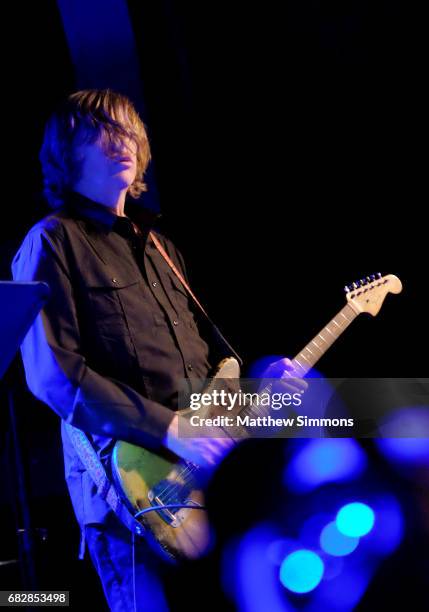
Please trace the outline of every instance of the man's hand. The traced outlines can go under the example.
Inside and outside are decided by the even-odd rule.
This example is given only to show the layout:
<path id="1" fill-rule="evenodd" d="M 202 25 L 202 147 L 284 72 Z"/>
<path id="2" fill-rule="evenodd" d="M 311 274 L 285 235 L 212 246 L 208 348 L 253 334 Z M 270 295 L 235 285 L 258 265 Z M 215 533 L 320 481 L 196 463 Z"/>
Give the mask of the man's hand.
<path id="1" fill-rule="evenodd" d="M 165 446 L 179 456 L 200 466 L 207 469 L 212 469 L 216 467 L 235 444 L 234 440 L 227 436 L 223 431 L 213 427 L 213 437 L 188 437 L 194 428 L 189 423 L 185 418 L 176 414 L 170 424 L 165 438 L 163 442 Z M 181 433 L 179 436 L 179 423 L 180 422 Z"/>
<path id="2" fill-rule="evenodd" d="M 277 379 L 276 387 L 276 391 L 287 393 L 303 393 L 308 388 L 308 384 L 301 378 L 297 377 L 292 361 L 287 358 L 283 358 L 270 364 L 261 377 L 263 379 Z M 263 381 L 260 386 L 263 386 Z"/>

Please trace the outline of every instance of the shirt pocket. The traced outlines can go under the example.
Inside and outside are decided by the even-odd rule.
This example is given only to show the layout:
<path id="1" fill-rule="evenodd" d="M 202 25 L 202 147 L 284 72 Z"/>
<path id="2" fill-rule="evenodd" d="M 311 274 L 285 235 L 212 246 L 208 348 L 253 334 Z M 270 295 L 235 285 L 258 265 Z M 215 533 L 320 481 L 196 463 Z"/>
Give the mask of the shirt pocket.
<path id="1" fill-rule="evenodd" d="M 96 280 L 92 279 L 87 282 L 86 287 L 90 324 L 94 326 L 94 331 L 99 334 L 105 337 L 114 337 L 130 335 L 129 324 L 127 314 L 134 307 L 138 298 L 138 286 L 141 280 L 136 278 L 124 280 L 112 276 L 112 278 Z"/>

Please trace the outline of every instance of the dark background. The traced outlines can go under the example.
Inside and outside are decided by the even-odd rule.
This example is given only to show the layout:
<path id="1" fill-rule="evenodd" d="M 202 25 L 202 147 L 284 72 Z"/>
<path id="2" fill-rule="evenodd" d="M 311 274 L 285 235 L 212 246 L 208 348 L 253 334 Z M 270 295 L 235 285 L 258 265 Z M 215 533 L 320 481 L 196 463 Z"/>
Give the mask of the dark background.
<path id="1" fill-rule="evenodd" d="M 423 169 L 427 131 L 427 100 L 422 25 L 423 19 L 409 3 L 399 1 L 337 1 L 295 0 L 283 3 L 201 2 L 170 0 L 143 2 L 127 2 L 139 57 L 144 104 L 143 118 L 148 127 L 153 153 L 153 172 L 163 216 L 163 227 L 183 252 L 195 291 L 248 366 L 255 359 L 268 354 L 293 356 L 344 305 L 342 286 L 373 272 L 395 273 L 405 286 L 401 295 L 388 298 L 378 318 L 360 317 L 319 364 L 326 376 L 425 376 L 427 359 L 426 186 Z M 3 205 L 1 227 L 1 278 L 8 279 L 11 258 L 31 224 L 48 212 L 41 196 L 41 177 L 37 159 L 45 121 L 57 102 L 78 86 L 57 3 L 48 0 L 35 6 L 20 6 L 5 19 L 11 34 L 4 52 L 3 169 Z M 34 512 L 41 526 L 48 524 L 66 559 L 77 549 L 77 533 L 62 478 L 62 462 L 56 417 L 29 397 L 20 384 L 18 399 Z M 1 510 L 3 530 L 8 529 L 1 558 L 14 557 L 12 498 L 13 477 L 7 480 L 8 464 L 4 458 Z M 92 570 L 68 559 L 70 574 L 77 585 Z M 3 409 L 0 419 L 7 431 L 7 409 Z M 1 436 L 2 452 L 7 447 L 7 436 Z"/>

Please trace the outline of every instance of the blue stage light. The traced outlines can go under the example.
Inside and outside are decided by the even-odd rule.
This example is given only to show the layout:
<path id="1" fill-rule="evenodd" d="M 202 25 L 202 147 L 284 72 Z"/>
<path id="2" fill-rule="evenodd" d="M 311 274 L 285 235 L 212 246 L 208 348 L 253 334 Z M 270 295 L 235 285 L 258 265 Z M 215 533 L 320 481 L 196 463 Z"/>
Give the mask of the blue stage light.
<path id="1" fill-rule="evenodd" d="M 372 529 L 374 525 L 375 517 L 373 510 L 366 504 L 359 502 L 353 502 L 342 507 L 339 511 L 336 518 L 336 524 L 339 531 L 343 534 L 350 537 L 361 537 L 369 533 Z"/>
<path id="2" fill-rule="evenodd" d="M 302 594 L 307 593 L 315 589 L 322 579 L 324 571 L 324 564 L 320 556 L 314 552 L 309 550 L 302 549 L 293 552 L 285 558 L 280 567 L 280 579 L 283 585 L 289 590 L 293 592 Z"/>
<path id="3" fill-rule="evenodd" d="M 323 550 L 330 555 L 339 557 L 348 555 L 356 549 L 359 543 L 359 538 L 355 537 L 350 537 L 340 532 L 335 522 L 331 522 L 325 526 L 320 535 L 320 545 Z"/>
<path id="4" fill-rule="evenodd" d="M 355 440 L 346 438 L 337 438 L 335 439 L 314 439 L 305 444 L 291 461 L 286 471 L 286 481 L 291 489 L 297 491 L 307 491 L 328 482 L 350 480 L 360 475 L 366 467 L 367 462 L 365 453 Z"/>

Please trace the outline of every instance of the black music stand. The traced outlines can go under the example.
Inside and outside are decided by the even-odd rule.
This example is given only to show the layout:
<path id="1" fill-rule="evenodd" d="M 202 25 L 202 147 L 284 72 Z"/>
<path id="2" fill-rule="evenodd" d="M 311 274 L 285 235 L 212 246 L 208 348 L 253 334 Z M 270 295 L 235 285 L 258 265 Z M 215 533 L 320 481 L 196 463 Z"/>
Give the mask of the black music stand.
<path id="1" fill-rule="evenodd" d="M 49 295 L 49 286 L 42 282 L 26 282 L 0 281 L 0 381 L 8 368 L 33 322 Z M 34 556 L 34 539 L 32 530 L 21 450 L 14 404 L 14 395 L 13 388 L 7 388 L 10 424 L 13 446 L 13 454 L 14 474 L 17 485 L 16 506 L 17 526 L 22 582 L 22 588 L 28 590 L 37 590 L 37 583 Z"/>

